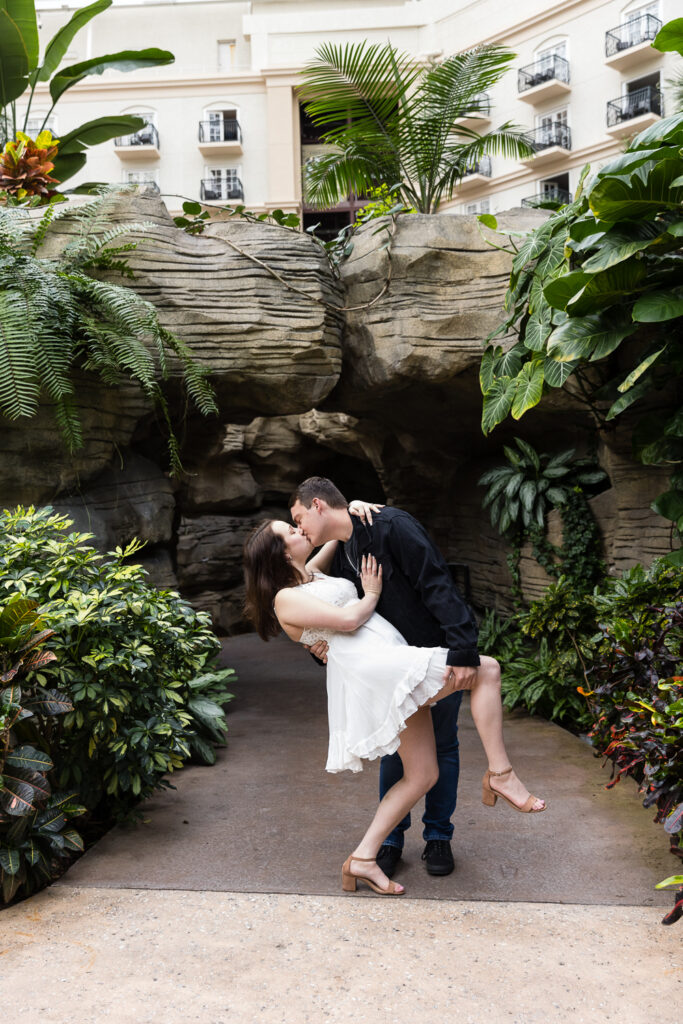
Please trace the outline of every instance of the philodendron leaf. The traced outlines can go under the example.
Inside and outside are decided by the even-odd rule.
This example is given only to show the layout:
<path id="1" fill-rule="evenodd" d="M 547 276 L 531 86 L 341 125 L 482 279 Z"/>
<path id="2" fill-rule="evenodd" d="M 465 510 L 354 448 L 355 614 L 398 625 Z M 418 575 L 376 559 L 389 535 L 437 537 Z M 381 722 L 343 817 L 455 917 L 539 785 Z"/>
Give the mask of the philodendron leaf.
<path id="1" fill-rule="evenodd" d="M 480 366 L 479 378 L 482 394 L 487 394 L 491 387 L 495 379 L 494 370 L 494 366 L 496 359 L 496 351 L 493 347 L 488 347 L 483 354 Z M 499 347 L 498 352 L 502 351 Z"/>
<path id="2" fill-rule="evenodd" d="M 659 357 L 666 349 L 668 346 L 664 346 L 647 356 L 627 377 L 618 387 L 619 393 L 624 393 L 630 389 L 642 375 Z"/>
<path id="3" fill-rule="evenodd" d="M 683 316 L 683 287 L 649 293 L 640 297 L 636 302 L 632 311 L 633 320 L 642 323 L 652 323 L 668 321 Z"/>
<path id="4" fill-rule="evenodd" d="M 549 305 L 557 309 L 566 310 L 568 304 L 572 298 L 579 294 L 590 278 L 581 271 L 577 270 L 552 280 L 544 289 L 544 296 Z"/>
<path id="5" fill-rule="evenodd" d="M 683 491 L 679 490 L 670 490 L 659 496 L 650 506 L 653 510 L 666 519 L 675 522 L 683 515 Z"/>
<path id="6" fill-rule="evenodd" d="M 512 407 L 512 415 L 514 419 L 520 419 L 523 414 L 538 403 L 542 396 L 544 379 L 542 362 L 528 362 L 523 368 L 517 379 L 517 384 Z"/>
<path id="7" fill-rule="evenodd" d="M 485 435 L 491 432 L 494 427 L 506 418 L 511 409 L 516 386 L 515 381 L 509 377 L 505 376 L 497 378 L 484 398 L 482 416 L 482 430 Z"/>
<path id="8" fill-rule="evenodd" d="M 531 316 L 527 322 L 524 335 L 524 345 L 528 350 L 536 352 L 544 350 L 546 341 L 552 329 L 550 319 L 540 319 L 535 316 Z"/>
<path id="9" fill-rule="evenodd" d="M 564 362 L 560 362 L 550 357 L 545 357 L 543 365 L 545 382 L 550 386 L 555 388 L 563 386 L 566 381 L 576 368 L 579 362 L 578 360 Z"/>
<path id="10" fill-rule="evenodd" d="M 678 210 L 683 199 L 683 189 L 671 187 L 681 165 L 673 160 L 664 160 L 655 164 L 644 183 L 637 173 L 627 179 L 619 177 L 606 177 L 599 180 L 589 196 L 589 202 L 594 215 L 599 219 L 617 222 L 627 220 L 635 220 L 645 217 L 652 219 L 658 214 L 667 210 Z M 679 123 L 683 126 L 683 115 L 679 115 Z M 659 127 L 664 122 L 659 122 L 655 127 Z"/>
<path id="11" fill-rule="evenodd" d="M 554 329 L 547 345 L 549 356 L 553 359 L 562 362 L 589 358 L 594 361 L 607 355 L 616 349 L 623 339 L 634 332 L 635 328 L 633 324 L 627 324 L 623 326 L 616 326 L 609 324 L 598 314 L 581 317 L 571 317 L 565 323 Z"/>
<path id="12" fill-rule="evenodd" d="M 647 276 L 647 268 L 641 260 L 632 259 L 590 276 L 584 288 L 569 300 L 567 310 L 571 316 L 590 314 L 603 309 L 607 306 L 618 303 L 645 284 Z"/>
<path id="13" fill-rule="evenodd" d="M 619 226 L 608 233 L 601 242 L 598 251 L 582 265 L 583 271 L 592 273 L 603 270 L 622 262 L 638 252 L 646 249 L 658 242 L 664 237 L 665 231 L 649 221 L 627 226 Z"/>
<path id="14" fill-rule="evenodd" d="M 616 400 L 609 410 L 606 416 L 606 420 L 610 420 L 614 418 L 635 402 L 645 395 L 650 389 L 650 382 L 641 380 L 636 386 Z"/>

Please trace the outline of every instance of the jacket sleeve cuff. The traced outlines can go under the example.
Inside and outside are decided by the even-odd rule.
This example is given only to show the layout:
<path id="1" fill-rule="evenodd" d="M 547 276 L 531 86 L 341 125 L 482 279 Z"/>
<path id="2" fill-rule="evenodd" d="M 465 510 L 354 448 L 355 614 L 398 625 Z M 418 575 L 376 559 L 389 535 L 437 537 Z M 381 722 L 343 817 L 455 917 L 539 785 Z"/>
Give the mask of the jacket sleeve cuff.
<path id="1" fill-rule="evenodd" d="M 471 649 L 457 650 L 449 650 L 447 657 L 447 664 L 451 666 L 468 667 L 480 667 L 480 657 L 475 647 Z"/>

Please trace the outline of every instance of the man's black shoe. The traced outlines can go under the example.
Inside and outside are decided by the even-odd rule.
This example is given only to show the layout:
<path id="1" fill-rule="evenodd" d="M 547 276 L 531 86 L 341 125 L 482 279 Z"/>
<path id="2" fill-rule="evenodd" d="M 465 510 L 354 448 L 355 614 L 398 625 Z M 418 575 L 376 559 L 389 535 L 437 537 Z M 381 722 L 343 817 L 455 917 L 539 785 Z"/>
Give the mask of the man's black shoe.
<path id="1" fill-rule="evenodd" d="M 377 864 L 389 879 L 393 877 L 398 863 L 402 855 L 402 850 L 396 846 L 387 844 L 383 844 L 379 850 L 376 859 Z"/>
<path id="2" fill-rule="evenodd" d="M 429 840 L 426 843 L 422 858 L 426 863 L 427 872 L 431 875 L 438 876 L 442 876 L 447 875 L 453 872 L 455 866 L 451 849 L 450 842 L 445 840 Z"/>

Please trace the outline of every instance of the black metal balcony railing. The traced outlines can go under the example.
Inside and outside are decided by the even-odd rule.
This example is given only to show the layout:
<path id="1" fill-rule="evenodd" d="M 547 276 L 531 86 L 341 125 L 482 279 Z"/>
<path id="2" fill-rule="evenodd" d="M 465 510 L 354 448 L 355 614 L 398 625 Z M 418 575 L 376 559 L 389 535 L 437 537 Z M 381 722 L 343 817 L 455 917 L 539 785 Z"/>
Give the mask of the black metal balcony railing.
<path id="1" fill-rule="evenodd" d="M 663 25 L 661 20 L 651 14 L 644 14 L 606 32 L 605 43 L 605 53 L 608 58 L 620 52 L 629 49 L 646 41 L 653 40 Z"/>
<path id="2" fill-rule="evenodd" d="M 482 156 L 479 160 L 467 166 L 464 172 L 464 176 L 478 174 L 490 177 L 492 173 L 492 169 L 491 158 L 487 156 Z"/>
<path id="3" fill-rule="evenodd" d="M 244 195 L 243 187 L 241 182 L 238 178 L 226 179 L 212 178 L 210 179 L 202 179 L 200 187 L 200 198 L 209 201 L 243 199 Z"/>
<path id="4" fill-rule="evenodd" d="M 225 119 L 216 121 L 200 121 L 198 128 L 198 136 L 199 142 L 205 143 L 218 142 L 242 142 L 242 135 L 240 123 L 235 119 Z"/>
<path id="5" fill-rule="evenodd" d="M 571 193 L 564 189 L 556 188 L 524 198 L 521 202 L 522 207 L 539 208 L 547 208 L 554 209 L 561 205 L 565 205 L 571 203 L 573 198 Z"/>
<path id="6" fill-rule="evenodd" d="M 561 122 L 556 122 L 550 125 L 544 125 L 530 132 L 527 137 L 530 143 L 537 152 L 551 147 L 558 146 L 567 150 L 571 149 L 571 132 L 569 127 L 565 124 Z"/>
<path id="7" fill-rule="evenodd" d="M 558 55 L 554 55 L 526 66 L 518 70 L 518 92 L 523 92 L 554 79 L 566 83 L 570 82 L 570 66 L 568 60 Z"/>
<path id="8" fill-rule="evenodd" d="M 155 146 L 159 149 L 159 135 L 155 126 L 151 124 L 147 124 L 136 133 L 129 135 L 115 138 L 115 146 L 120 147 L 146 145 Z"/>
<path id="9" fill-rule="evenodd" d="M 660 90 L 654 86 L 648 86 L 607 102 L 607 126 L 611 127 L 623 122 L 648 113 L 655 113 L 661 116 L 662 112 L 662 103 Z"/>

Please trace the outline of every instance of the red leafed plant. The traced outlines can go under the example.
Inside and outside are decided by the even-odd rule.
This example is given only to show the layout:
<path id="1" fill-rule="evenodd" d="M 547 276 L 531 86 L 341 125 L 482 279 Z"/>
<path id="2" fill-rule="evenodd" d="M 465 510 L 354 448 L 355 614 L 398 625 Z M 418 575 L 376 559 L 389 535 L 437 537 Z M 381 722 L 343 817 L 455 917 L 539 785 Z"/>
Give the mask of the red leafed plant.
<path id="1" fill-rule="evenodd" d="M 602 627 L 602 638 L 591 674 L 592 691 L 585 693 L 595 717 L 595 724 L 590 734 L 596 749 L 613 761 L 613 778 L 607 788 L 614 786 L 624 774 L 638 783 L 645 807 L 656 807 L 655 821 L 663 823 L 666 831 L 671 837 L 671 852 L 683 859 L 683 601 L 670 604 L 650 605 L 630 614 L 623 614 Z M 680 890 L 675 896 L 676 906 L 663 923 L 674 923 L 683 913 Z M 665 880 L 670 885 L 682 877 Z"/>
<path id="2" fill-rule="evenodd" d="M 35 141 L 22 132 L 18 132 L 14 141 L 8 141 L 0 155 L 0 193 L 4 192 L 19 199 L 35 195 L 47 200 L 56 192 L 49 187 L 60 181 L 49 174 L 54 168 L 54 160 L 58 151 L 58 140 L 53 138 L 49 129 L 40 133 Z"/>

